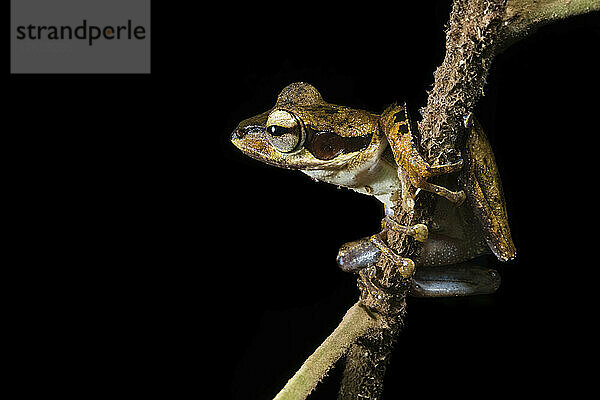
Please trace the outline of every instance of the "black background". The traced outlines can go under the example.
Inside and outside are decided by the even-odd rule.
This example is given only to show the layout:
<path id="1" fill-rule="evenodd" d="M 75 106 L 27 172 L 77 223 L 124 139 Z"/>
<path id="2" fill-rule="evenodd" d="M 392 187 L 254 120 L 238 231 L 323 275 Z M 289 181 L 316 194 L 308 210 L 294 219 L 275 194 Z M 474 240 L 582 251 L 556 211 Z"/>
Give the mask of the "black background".
<path id="1" fill-rule="evenodd" d="M 416 108 L 424 105 L 434 69 L 444 57 L 444 30 L 451 3 L 445 0 L 416 6 L 360 5 L 328 9 L 310 4 L 250 6 L 228 4 L 195 9 L 154 4 L 152 27 L 152 75 L 17 76 L 6 73 L 8 138 L 15 141 L 6 170 L 15 204 L 10 216 L 17 221 L 10 239 L 20 257 L 14 268 L 20 273 L 10 305 L 24 355 L 14 370 L 40 374 L 45 390 L 69 394 L 114 393 L 179 395 L 187 390 L 203 398 L 271 399 L 341 319 L 358 295 L 354 277 L 339 270 L 334 260 L 341 243 L 377 232 L 382 211 L 375 199 L 314 182 L 299 172 L 275 169 L 245 157 L 229 143 L 229 135 L 239 121 L 272 107 L 279 90 L 293 81 L 313 83 L 328 102 L 381 112 L 391 102 L 405 99 Z M 404 396 L 463 396 L 577 394 L 585 381 L 584 362 L 592 356 L 589 335 L 595 335 L 593 304 L 595 255 L 597 145 L 599 17 L 597 13 L 546 26 L 496 58 L 477 115 L 491 141 L 502 176 L 513 236 L 519 254 L 516 260 L 498 267 L 504 281 L 497 294 L 458 299 L 410 300 L 405 332 L 400 336 L 386 377 L 385 398 Z M 334 398 L 344 365 L 338 365 L 310 398 Z"/>

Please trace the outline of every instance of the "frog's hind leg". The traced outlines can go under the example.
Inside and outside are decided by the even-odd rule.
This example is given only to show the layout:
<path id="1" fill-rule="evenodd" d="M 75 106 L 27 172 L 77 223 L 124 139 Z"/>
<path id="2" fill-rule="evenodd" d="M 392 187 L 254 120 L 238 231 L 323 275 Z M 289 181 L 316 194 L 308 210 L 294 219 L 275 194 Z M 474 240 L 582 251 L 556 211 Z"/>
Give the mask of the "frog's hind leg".
<path id="1" fill-rule="evenodd" d="M 372 244 L 379 249 L 382 255 L 390 259 L 399 269 L 400 273 L 404 278 L 408 278 L 412 275 L 415 268 L 415 264 L 410 258 L 406 258 L 399 255 L 386 244 L 383 238 L 386 232 L 385 230 L 377 234 L 372 235 L 369 239 Z"/>
<path id="2" fill-rule="evenodd" d="M 365 237 L 357 240 L 345 243 L 340 248 L 336 260 L 337 264 L 344 272 L 357 273 L 361 270 L 372 266 L 376 264 L 381 254 L 381 250 L 371 241 L 369 237 Z"/>
<path id="3" fill-rule="evenodd" d="M 453 265 L 431 266 L 420 265 L 414 271 L 412 288 L 410 294 L 414 297 L 451 297 L 476 295 L 493 293 L 499 288 L 501 279 L 499 273 L 493 269 L 487 268 L 471 263 L 462 263 Z M 401 257 L 388 247 L 383 240 L 383 232 L 370 238 L 363 238 L 353 242 L 346 243 L 341 247 L 337 258 L 337 262 L 341 269 L 347 272 L 357 273 L 361 270 L 374 265 L 381 255 L 392 258 L 400 268 L 401 275 L 409 278 L 414 268 L 414 264 L 411 259 Z"/>
<path id="4" fill-rule="evenodd" d="M 448 265 L 436 267 L 424 267 L 416 269 L 413 279 L 413 285 L 411 289 L 411 296 L 416 297 L 448 297 L 476 295 L 493 293 L 499 288 L 501 280 L 499 273 L 496 270 L 479 266 L 472 264 L 459 264 L 457 265 Z"/>
<path id="5" fill-rule="evenodd" d="M 402 257 L 395 253 L 384 241 L 384 237 L 387 231 L 391 229 L 410 235 L 419 241 L 424 242 L 428 240 L 429 234 L 427 226 L 423 224 L 418 224 L 411 226 L 405 226 L 398 223 L 389 217 L 385 217 L 382 221 L 382 231 L 375 235 L 343 244 L 340 248 L 336 260 L 338 265 L 343 271 L 348 272 L 356 273 L 360 270 L 374 265 L 382 254 L 391 259 L 393 263 L 407 269 L 408 274 L 413 267 L 414 263 L 410 259 Z"/>

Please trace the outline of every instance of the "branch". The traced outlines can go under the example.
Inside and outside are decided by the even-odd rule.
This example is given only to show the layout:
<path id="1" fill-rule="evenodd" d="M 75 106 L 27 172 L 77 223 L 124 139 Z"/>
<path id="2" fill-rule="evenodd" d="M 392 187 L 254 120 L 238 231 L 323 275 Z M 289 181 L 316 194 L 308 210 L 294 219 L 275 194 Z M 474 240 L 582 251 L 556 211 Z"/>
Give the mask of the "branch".
<path id="1" fill-rule="evenodd" d="M 515 42 L 522 39 L 544 24 L 579 14 L 600 10 L 600 0 L 454 0 L 446 36 L 446 54 L 442 63 L 434 73 L 434 85 L 428 97 L 427 104 L 423 111 L 423 117 L 418 125 L 423 153 L 430 163 L 442 164 L 456 160 L 465 129 L 465 125 L 482 95 L 489 69 L 494 57 Z"/>
<path id="2" fill-rule="evenodd" d="M 326 375 L 330 369 L 357 339 L 373 331 L 385 329 L 385 321 L 376 313 L 369 312 L 358 302 L 348 310 L 341 322 L 331 335 L 319 346 L 277 395 L 274 400 L 296 400 L 305 399 Z"/>

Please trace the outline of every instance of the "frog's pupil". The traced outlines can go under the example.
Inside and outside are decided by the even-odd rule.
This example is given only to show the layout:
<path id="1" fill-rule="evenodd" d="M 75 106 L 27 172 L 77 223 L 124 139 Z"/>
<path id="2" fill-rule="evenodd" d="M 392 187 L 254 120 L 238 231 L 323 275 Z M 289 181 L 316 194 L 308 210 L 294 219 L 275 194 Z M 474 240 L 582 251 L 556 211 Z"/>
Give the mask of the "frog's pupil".
<path id="1" fill-rule="evenodd" d="M 290 129 L 285 127 L 274 125 L 267 128 L 269 134 L 271 134 L 273 136 L 281 136 L 289 132 Z"/>

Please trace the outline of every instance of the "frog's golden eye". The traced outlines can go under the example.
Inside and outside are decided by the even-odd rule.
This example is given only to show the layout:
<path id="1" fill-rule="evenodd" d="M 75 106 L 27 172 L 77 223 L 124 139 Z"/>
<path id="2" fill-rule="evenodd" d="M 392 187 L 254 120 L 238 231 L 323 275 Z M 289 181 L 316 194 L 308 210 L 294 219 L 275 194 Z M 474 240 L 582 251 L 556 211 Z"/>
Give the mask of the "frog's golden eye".
<path id="1" fill-rule="evenodd" d="M 288 153 L 298 149 L 302 143 L 302 129 L 297 119 L 289 112 L 281 110 L 277 110 L 270 114 L 267 121 L 266 126 L 267 139 L 271 145 L 281 152 Z"/>

